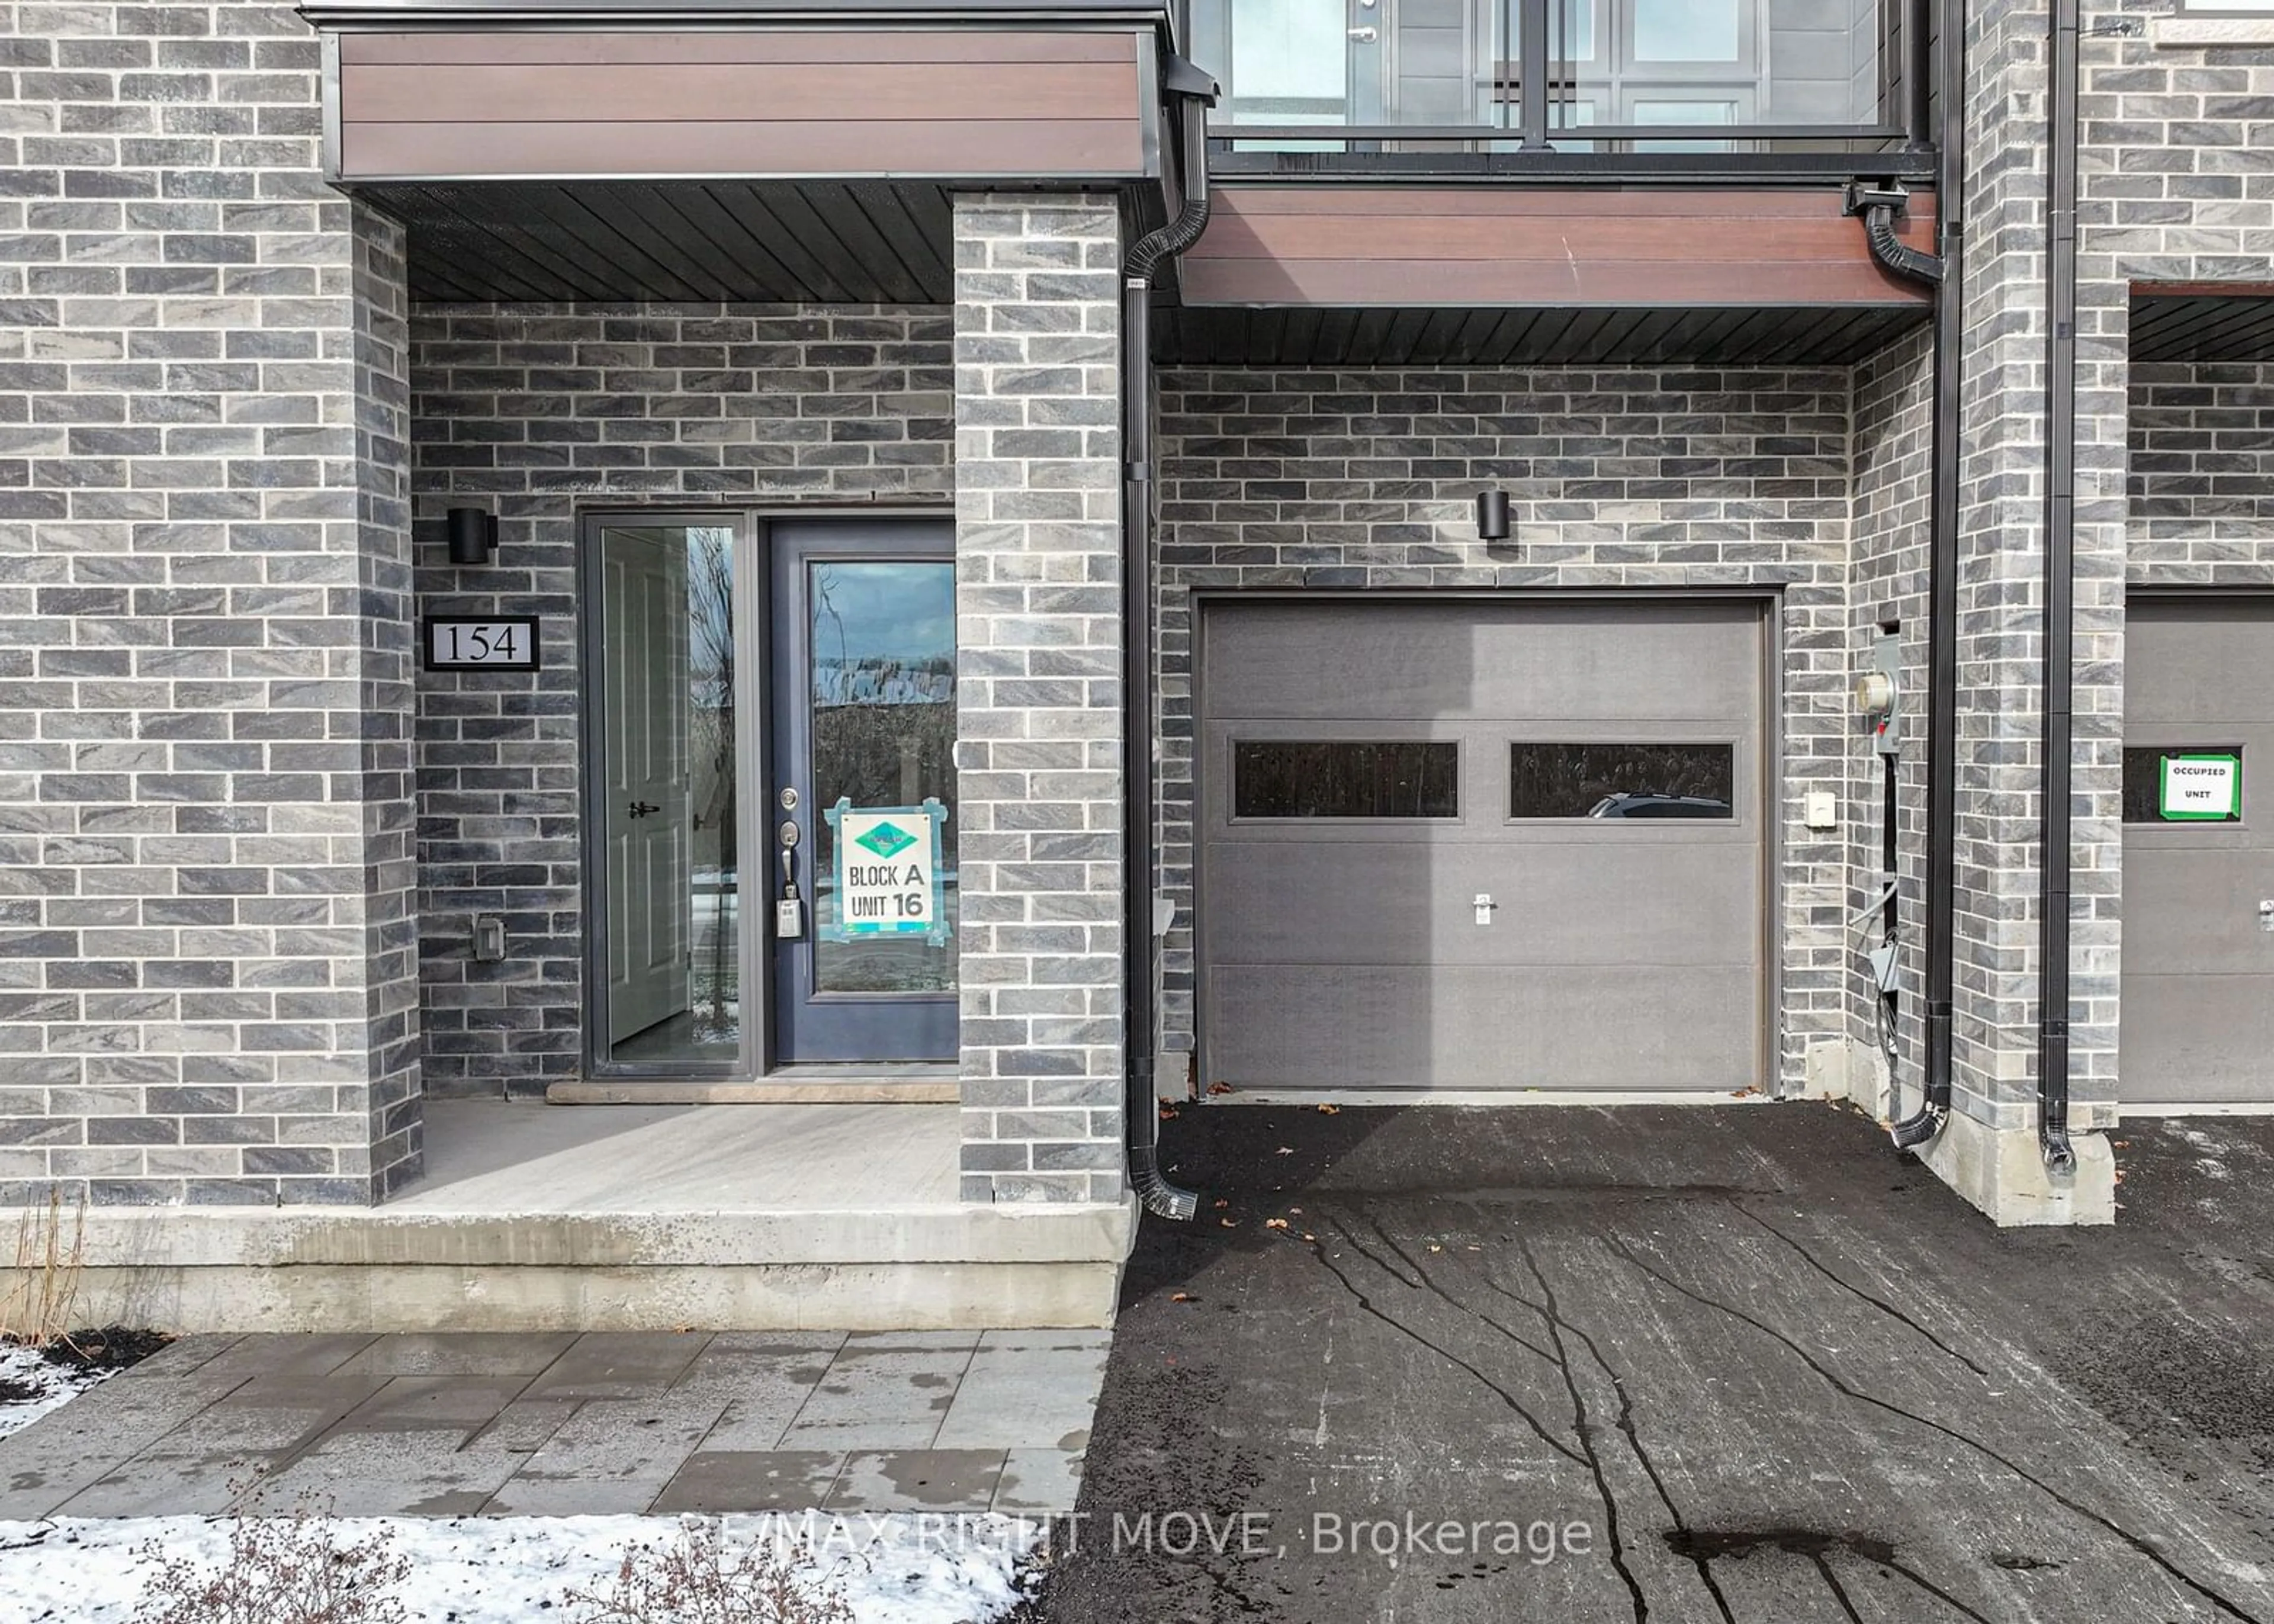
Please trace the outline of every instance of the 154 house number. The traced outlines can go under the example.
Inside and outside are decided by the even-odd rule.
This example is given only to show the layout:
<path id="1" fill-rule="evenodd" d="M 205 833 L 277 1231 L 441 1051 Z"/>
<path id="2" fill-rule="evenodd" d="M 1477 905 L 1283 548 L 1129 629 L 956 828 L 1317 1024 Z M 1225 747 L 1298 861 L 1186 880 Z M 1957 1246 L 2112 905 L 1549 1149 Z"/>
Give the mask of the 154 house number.
<path id="1" fill-rule="evenodd" d="M 538 625 L 536 617 L 430 616 L 424 622 L 424 665 L 427 670 L 456 670 L 461 669 L 530 671 L 538 670 Z"/>

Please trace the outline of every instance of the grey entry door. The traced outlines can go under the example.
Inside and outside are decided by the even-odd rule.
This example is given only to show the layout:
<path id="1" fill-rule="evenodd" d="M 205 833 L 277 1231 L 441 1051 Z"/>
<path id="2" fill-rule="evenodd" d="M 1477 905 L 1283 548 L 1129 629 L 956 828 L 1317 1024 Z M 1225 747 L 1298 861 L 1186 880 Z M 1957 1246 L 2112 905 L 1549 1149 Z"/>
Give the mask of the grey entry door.
<path id="1" fill-rule="evenodd" d="M 2119 1091 L 2127 1104 L 2274 1102 L 2274 803 L 2265 775 L 2274 768 L 2274 598 L 2135 598 L 2128 607 L 2125 656 L 2123 921 Z M 2166 762 L 2236 760 L 2237 793 L 2219 816 L 2200 816 L 2165 799 Z"/>
<path id="2" fill-rule="evenodd" d="M 1759 600 L 1375 600 L 1216 602 L 1201 618 L 1199 796 L 1203 1058 L 1209 1079 L 1251 1088 L 1367 1087 L 1427 1091 L 1730 1091 L 1766 1081 L 1766 614 Z"/>
<path id="3" fill-rule="evenodd" d="M 773 942 L 773 1050 L 779 1063 L 951 1060 L 958 1051 L 958 827 L 955 821 L 955 602 L 953 526 L 938 521 L 777 523 L 770 530 L 773 607 L 772 741 L 769 809 L 776 898 L 787 876 L 805 904 L 802 931 Z M 936 837 L 927 881 L 911 883 Z M 858 898 L 850 907 L 840 879 L 854 879 Z M 842 838 L 843 817 L 853 818 L 854 838 Z"/>

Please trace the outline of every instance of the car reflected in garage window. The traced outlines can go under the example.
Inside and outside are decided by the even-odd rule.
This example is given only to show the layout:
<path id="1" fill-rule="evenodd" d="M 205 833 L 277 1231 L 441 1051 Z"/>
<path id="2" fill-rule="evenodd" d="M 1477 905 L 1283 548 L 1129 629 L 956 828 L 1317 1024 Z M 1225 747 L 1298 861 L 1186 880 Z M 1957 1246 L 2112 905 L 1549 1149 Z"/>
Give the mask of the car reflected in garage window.
<path id="1" fill-rule="evenodd" d="M 1660 819 L 1734 819 L 1736 748 L 1731 742 L 1613 742 L 1519 741 L 1511 743 L 1509 815 L 1511 820 L 1582 818 L 1600 820 Z"/>

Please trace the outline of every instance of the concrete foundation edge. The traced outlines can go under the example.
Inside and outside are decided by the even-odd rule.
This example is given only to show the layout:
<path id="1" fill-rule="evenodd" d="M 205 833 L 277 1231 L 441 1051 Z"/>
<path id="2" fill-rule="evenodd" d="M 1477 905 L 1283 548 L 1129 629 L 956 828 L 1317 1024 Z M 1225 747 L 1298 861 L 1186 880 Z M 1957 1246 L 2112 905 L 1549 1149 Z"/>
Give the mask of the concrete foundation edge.
<path id="1" fill-rule="evenodd" d="M 513 1266 L 363 1266 L 101 1267 L 83 1271 L 71 1317 L 74 1323 L 124 1325 L 176 1332 L 388 1332 L 719 1330 L 876 1330 L 1101 1327 L 1112 1324 L 1122 1265 L 1101 1261 L 1041 1263 L 706 1265 L 615 1268 Z M 0 1270 L 0 1302 L 21 1279 L 19 1271 Z"/>
<path id="2" fill-rule="evenodd" d="M 1938 1138 L 1922 1149 L 1920 1160 L 1933 1172 L 2000 1227 L 2111 1224 L 2115 1222 L 2115 1167 L 2112 1149 L 2104 1134 L 2079 1132 L 2072 1138 L 2077 1162 L 2074 1173 L 2056 1179 L 2046 1169 L 2034 1128 L 2000 1129 L 1954 1112 Z"/>

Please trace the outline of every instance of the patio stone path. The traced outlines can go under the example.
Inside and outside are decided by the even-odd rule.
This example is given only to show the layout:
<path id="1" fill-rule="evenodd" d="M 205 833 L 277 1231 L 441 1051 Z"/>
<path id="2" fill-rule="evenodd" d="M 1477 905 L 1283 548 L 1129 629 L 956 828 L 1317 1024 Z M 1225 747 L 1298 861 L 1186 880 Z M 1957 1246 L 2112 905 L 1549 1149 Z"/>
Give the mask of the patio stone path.
<path id="1" fill-rule="evenodd" d="M 1027 1330 L 892 1333 L 651 1333 L 527 1335 L 189 1336 L 0 1442 L 0 1520 L 295 1510 L 351 1516 L 799 1511 L 1053 1514 L 1072 1509 L 1111 1333 Z"/>

